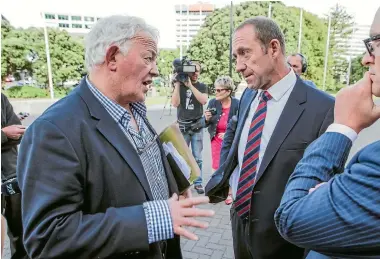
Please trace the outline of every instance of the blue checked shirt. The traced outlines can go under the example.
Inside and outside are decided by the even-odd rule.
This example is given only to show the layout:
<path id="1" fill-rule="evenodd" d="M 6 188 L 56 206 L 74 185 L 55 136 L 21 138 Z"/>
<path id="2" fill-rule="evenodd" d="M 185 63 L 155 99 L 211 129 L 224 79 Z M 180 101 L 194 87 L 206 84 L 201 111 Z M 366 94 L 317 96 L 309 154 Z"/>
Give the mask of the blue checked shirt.
<path id="1" fill-rule="evenodd" d="M 174 237 L 172 220 L 168 203 L 169 194 L 168 185 L 163 164 L 161 158 L 161 151 L 155 139 L 155 134 L 149 129 L 144 120 L 146 117 L 146 106 L 142 103 L 135 103 L 131 104 L 131 110 L 138 126 L 139 132 L 130 126 L 131 115 L 128 110 L 113 101 L 104 95 L 90 83 L 87 77 L 86 79 L 87 83 L 91 91 L 123 131 L 128 139 L 135 148 L 139 155 L 151 189 L 154 200 L 143 203 L 148 229 L 148 235 L 149 243 L 152 243 L 173 238 Z"/>

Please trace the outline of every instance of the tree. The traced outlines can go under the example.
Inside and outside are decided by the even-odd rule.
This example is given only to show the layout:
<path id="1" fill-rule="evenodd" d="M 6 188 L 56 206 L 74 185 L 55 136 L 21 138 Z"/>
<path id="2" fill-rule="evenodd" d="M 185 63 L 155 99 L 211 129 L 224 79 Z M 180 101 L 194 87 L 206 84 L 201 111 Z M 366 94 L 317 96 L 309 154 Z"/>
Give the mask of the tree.
<path id="1" fill-rule="evenodd" d="M 202 60 L 202 72 L 200 80 L 208 84 L 212 84 L 219 75 L 229 75 L 229 36 L 230 32 L 229 21 L 229 7 L 215 10 L 207 19 L 195 38 L 192 41 L 188 52 L 192 59 Z M 315 15 L 304 11 L 303 16 L 303 24 L 302 53 L 308 57 L 309 67 L 306 78 L 313 80 L 318 86 L 322 86 L 324 54 L 324 50 L 327 34 L 327 25 L 325 20 L 319 18 Z M 286 41 L 286 50 L 288 54 L 296 52 L 298 40 L 299 16 L 299 8 L 289 7 L 280 2 L 272 2 L 272 18 L 277 22 L 284 33 Z M 256 16 L 267 16 L 269 2 L 247 2 L 234 6 L 234 23 L 235 27 L 247 19 Z M 233 80 L 238 84 L 241 80 L 240 76 L 235 72 L 235 63 L 233 66 Z"/>
<path id="2" fill-rule="evenodd" d="M 28 43 L 28 36 L 24 30 L 12 28 L 8 22 L 2 20 L 2 37 L 1 46 L 2 48 L 1 77 L 3 81 L 7 75 L 15 75 L 19 80 L 21 72 L 25 72 L 30 74 L 32 71 L 32 62 L 33 51 Z"/>
<path id="3" fill-rule="evenodd" d="M 59 86 L 63 86 L 63 84 L 69 80 L 80 80 L 84 72 L 84 47 L 82 43 L 70 36 L 67 32 L 56 29 L 48 29 L 49 46 L 53 81 L 54 85 Z M 35 48 L 38 53 L 38 60 L 33 65 L 33 72 L 37 79 L 37 81 L 45 85 L 48 85 L 48 76 L 47 63 L 43 38 L 43 31 L 38 29 L 37 31 L 33 31 L 40 40 L 34 43 Z"/>
<path id="4" fill-rule="evenodd" d="M 172 73 L 173 70 L 172 63 L 174 59 L 179 58 L 180 54 L 178 49 L 173 50 L 169 49 L 161 49 L 157 58 L 157 65 L 160 75 L 166 82 L 168 84 L 170 79 L 169 77 Z"/>
<path id="5" fill-rule="evenodd" d="M 350 80 L 349 84 L 353 84 L 363 78 L 365 72 L 368 71 L 368 68 L 364 67 L 361 62 L 363 57 L 365 53 L 363 53 L 363 55 L 355 57 L 351 62 L 351 67 Z"/>
<path id="6" fill-rule="evenodd" d="M 348 62 L 346 58 L 347 54 L 347 42 L 352 33 L 353 20 L 353 16 L 349 15 L 344 7 L 338 4 L 336 4 L 330 11 L 331 18 L 330 43 L 330 53 L 331 63 L 328 65 L 332 72 L 331 74 L 333 79 L 333 85 L 330 85 L 329 88 L 333 88 L 332 90 L 343 87 L 343 84 L 341 83 L 342 79 L 346 75 L 348 67 Z"/>

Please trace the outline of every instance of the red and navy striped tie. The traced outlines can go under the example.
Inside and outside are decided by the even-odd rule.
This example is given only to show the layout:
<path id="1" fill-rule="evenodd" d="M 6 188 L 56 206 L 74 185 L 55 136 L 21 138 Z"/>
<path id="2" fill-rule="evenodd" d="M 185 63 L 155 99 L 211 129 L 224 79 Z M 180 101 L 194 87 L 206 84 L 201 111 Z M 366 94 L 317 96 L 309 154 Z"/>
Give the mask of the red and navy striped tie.
<path id="1" fill-rule="evenodd" d="M 243 163 L 241 168 L 240 175 L 236 197 L 234 205 L 236 210 L 238 214 L 241 218 L 246 218 L 249 214 L 251 203 L 251 197 L 257 171 L 257 165 L 259 157 L 260 146 L 262 133 L 266 116 L 267 110 L 267 101 L 272 98 L 268 92 L 264 91 L 260 98 L 259 104 L 253 117 L 251 122 L 245 150 L 244 154 Z"/>

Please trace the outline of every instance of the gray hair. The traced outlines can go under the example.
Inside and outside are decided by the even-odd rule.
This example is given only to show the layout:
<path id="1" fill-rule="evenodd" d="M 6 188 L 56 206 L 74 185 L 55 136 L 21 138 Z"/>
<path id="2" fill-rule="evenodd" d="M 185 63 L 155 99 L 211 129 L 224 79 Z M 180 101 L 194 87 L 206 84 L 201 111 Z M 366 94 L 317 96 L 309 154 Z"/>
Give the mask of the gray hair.
<path id="1" fill-rule="evenodd" d="M 218 86 L 217 85 L 224 87 L 224 88 L 229 90 L 234 91 L 235 86 L 232 78 L 228 76 L 219 76 L 215 81 L 214 86 Z"/>
<path id="2" fill-rule="evenodd" d="M 252 25 L 254 28 L 255 35 L 261 44 L 262 48 L 266 53 L 267 47 L 271 40 L 275 39 L 279 41 L 281 48 L 283 54 L 285 55 L 285 39 L 282 31 L 276 22 L 269 18 L 261 16 L 256 17 L 252 18 L 245 21 L 236 28 L 235 31 L 236 32 L 241 29 L 247 25 Z"/>
<path id="3" fill-rule="evenodd" d="M 118 46 L 122 53 L 125 55 L 128 51 L 130 40 L 137 34 L 141 32 L 146 34 L 151 37 L 154 41 L 158 41 L 159 34 L 157 29 L 145 23 L 145 21 L 139 17 L 119 15 L 115 15 L 100 19 L 86 36 L 85 41 L 85 64 L 88 71 L 92 70 L 94 66 L 103 63 L 104 61 L 107 50 L 111 46 Z"/>

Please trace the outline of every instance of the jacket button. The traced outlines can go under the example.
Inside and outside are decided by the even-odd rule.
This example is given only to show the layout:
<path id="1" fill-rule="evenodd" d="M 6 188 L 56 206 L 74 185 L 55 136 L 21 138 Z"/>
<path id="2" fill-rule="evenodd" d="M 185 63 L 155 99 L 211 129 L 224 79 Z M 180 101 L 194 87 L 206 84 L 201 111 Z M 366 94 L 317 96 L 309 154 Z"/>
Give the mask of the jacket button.
<path id="1" fill-rule="evenodd" d="M 254 191 L 254 194 L 259 194 L 261 192 L 259 191 Z"/>
<path id="2" fill-rule="evenodd" d="M 259 219 L 254 218 L 256 219 L 251 219 L 251 223 L 254 223 L 259 221 Z"/>

